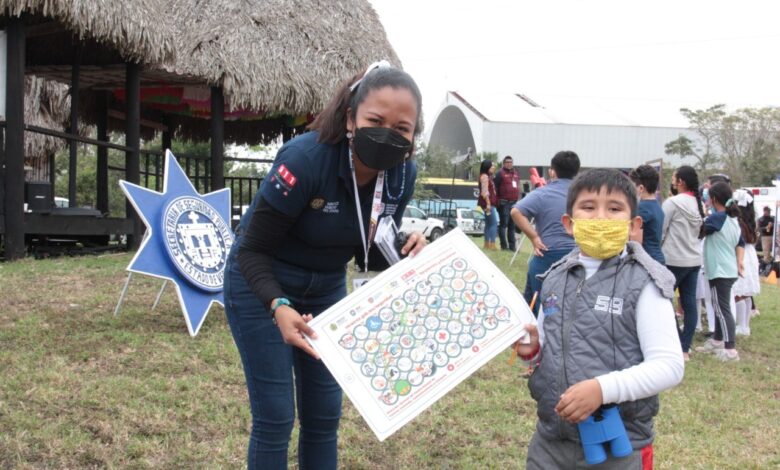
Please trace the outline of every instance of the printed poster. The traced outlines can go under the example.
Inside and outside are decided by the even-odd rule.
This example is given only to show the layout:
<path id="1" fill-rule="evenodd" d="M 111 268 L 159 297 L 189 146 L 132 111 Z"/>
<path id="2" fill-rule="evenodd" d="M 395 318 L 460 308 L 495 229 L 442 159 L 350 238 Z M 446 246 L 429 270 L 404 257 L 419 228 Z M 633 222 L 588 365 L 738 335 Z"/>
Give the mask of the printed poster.
<path id="1" fill-rule="evenodd" d="M 403 259 L 310 322 L 319 339 L 310 341 L 343 389 L 380 441 L 384 440 L 525 334 L 523 325 L 536 322 L 530 309 L 515 286 L 462 231 L 455 229 L 427 247 L 416 257 Z"/>

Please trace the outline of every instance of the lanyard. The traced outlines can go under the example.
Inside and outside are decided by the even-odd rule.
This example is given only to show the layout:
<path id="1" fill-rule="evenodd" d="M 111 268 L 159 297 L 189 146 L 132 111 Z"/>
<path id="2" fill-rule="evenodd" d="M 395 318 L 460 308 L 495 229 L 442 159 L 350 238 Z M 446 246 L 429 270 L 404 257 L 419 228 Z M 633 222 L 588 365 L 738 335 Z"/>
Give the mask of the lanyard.
<path id="1" fill-rule="evenodd" d="M 366 236 L 359 197 L 354 164 L 351 148 L 349 158 L 353 184 L 356 207 L 359 224 L 364 251 L 364 271 L 368 271 L 368 253 L 375 235 L 379 216 L 383 210 L 382 199 L 383 187 L 385 172 L 379 171 L 376 181 L 371 209 L 369 229 L 368 237 Z"/>

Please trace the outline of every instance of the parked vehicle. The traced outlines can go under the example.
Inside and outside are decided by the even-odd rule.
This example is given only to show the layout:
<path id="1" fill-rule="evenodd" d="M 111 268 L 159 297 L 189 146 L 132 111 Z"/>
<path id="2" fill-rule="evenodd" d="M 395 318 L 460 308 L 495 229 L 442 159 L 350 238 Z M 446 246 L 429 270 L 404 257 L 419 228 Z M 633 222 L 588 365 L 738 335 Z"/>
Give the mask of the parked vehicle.
<path id="1" fill-rule="evenodd" d="M 407 206 L 404 212 L 401 226 L 399 230 L 408 234 L 415 231 L 423 233 L 430 241 L 434 241 L 444 234 L 445 230 L 444 223 L 440 220 L 436 218 L 430 217 L 422 210 L 416 207 L 411 206 Z"/>
<path id="2" fill-rule="evenodd" d="M 484 227 L 484 215 L 480 212 L 474 210 L 463 208 L 444 209 L 438 216 L 444 223 L 447 230 L 448 231 L 456 227 L 460 228 L 463 232 L 469 235 L 478 236 L 483 235 Z"/>

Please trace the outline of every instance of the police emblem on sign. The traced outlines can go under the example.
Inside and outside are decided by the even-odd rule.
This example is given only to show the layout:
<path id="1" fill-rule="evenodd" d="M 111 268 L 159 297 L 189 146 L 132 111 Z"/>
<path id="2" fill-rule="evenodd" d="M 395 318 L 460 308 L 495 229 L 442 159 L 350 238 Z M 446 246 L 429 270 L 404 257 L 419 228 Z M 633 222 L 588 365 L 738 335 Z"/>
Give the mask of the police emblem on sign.
<path id="1" fill-rule="evenodd" d="M 164 244 L 175 268 L 191 283 L 202 290 L 214 292 L 221 291 L 223 287 L 225 265 L 233 240 L 229 227 L 220 214 L 206 202 L 198 198 L 185 196 L 174 199 L 167 206 L 163 213 Z"/>

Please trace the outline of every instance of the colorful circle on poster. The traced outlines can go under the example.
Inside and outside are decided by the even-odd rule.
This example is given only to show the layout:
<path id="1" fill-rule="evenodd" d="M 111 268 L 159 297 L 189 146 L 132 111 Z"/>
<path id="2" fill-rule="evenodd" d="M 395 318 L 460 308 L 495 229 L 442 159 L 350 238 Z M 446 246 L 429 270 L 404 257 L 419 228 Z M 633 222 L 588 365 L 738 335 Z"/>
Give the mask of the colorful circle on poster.
<path id="1" fill-rule="evenodd" d="M 428 283 L 423 281 L 419 281 L 421 282 L 418 282 L 415 288 L 417 293 L 420 295 L 427 295 L 431 290 L 431 285 Z"/>
<path id="2" fill-rule="evenodd" d="M 367 357 L 367 354 L 365 350 L 361 348 L 356 348 L 358 349 L 353 350 L 351 354 L 351 357 L 353 361 L 357 363 L 361 363 L 365 361 Z"/>
<path id="3" fill-rule="evenodd" d="M 413 290 L 408 290 L 403 294 L 403 298 L 407 303 L 411 304 L 416 302 L 419 297 L 419 295 Z"/>
<path id="4" fill-rule="evenodd" d="M 465 288 L 466 284 L 464 280 L 461 278 L 456 278 L 451 281 L 451 286 L 454 291 L 461 291 Z"/>
<path id="5" fill-rule="evenodd" d="M 441 275 L 437 273 L 433 273 L 428 277 L 428 281 L 430 285 L 434 287 L 438 287 L 442 285 L 443 283 L 443 279 Z"/>
<path id="6" fill-rule="evenodd" d="M 368 328 L 364 325 L 360 325 L 355 328 L 353 333 L 356 338 L 360 340 L 363 340 L 367 338 L 369 334 L 369 332 Z"/>
<path id="7" fill-rule="evenodd" d="M 343 335 L 341 339 L 339 341 L 339 345 L 344 348 L 346 349 L 350 349 L 354 348 L 357 343 L 356 338 L 353 334 L 347 334 Z"/>
<path id="8" fill-rule="evenodd" d="M 381 328 L 382 324 L 382 320 L 377 316 L 372 316 L 367 318 L 366 323 L 366 327 L 372 332 L 378 331 Z"/>
<path id="9" fill-rule="evenodd" d="M 404 396 L 410 393 L 412 388 L 410 383 L 406 380 L 400 380 L 395 384 L 394 389 L 399 396 Z"/>
<path id="10" fill-rule="evenodd" d="M 471 346 L 474 342 L 474 338 L 469 334 L 461 334 L 458 338 L 458 344 L 463 348 L 467 348 Z"/>

